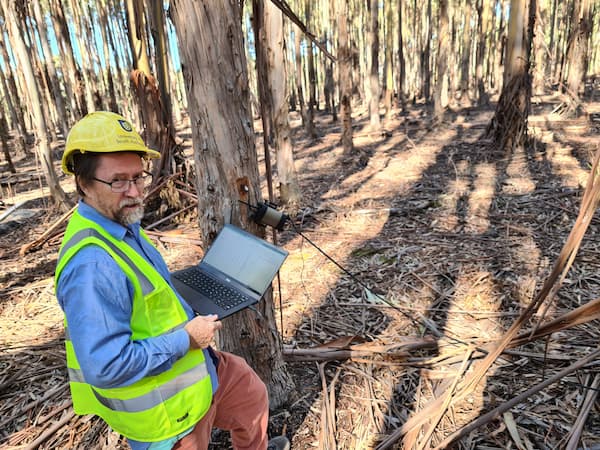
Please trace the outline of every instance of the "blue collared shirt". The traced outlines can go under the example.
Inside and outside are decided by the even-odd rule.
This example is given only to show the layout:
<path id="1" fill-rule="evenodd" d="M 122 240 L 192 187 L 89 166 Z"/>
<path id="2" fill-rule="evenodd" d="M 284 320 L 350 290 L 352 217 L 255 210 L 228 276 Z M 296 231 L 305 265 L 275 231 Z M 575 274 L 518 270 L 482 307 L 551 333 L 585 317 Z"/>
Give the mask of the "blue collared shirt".
<path id="1" fill-rule="evenodd" d="M 119 266 L 105 250 L 96 246 L 87 246 L 77 252 L 62 271 L 56 290 L 58 301 L 66 316 L 71 340 L 84 377 L 88 383 L 101 388 L 111 388 L 129 385 L 145 377 L 161 373 L 168 369 L 189 350 L 189 335 L 182 329 L 158 336 L 136 341 L 131 340 L 130 320 L 132 312 L 133 286 Z M 157 249 L 140 236 L 140 223 L 125 227 L 105 217 L 81 200 L 77 210 L 84 217 L 97 223 L 116 239 L 122 240 L 133 248 L 141 255 L 170 283 L 169 271 L 165 262 Z M 214 393 L 218 385 L 215 366 L 209 350 L 204 350 L 207 367 L 210 375 Z M 128 440 L 133 450 L 146 450 L 151 444 Z M 183 307 L 190 319 L 194 317 L 193 310 L 178 296 Z"/>

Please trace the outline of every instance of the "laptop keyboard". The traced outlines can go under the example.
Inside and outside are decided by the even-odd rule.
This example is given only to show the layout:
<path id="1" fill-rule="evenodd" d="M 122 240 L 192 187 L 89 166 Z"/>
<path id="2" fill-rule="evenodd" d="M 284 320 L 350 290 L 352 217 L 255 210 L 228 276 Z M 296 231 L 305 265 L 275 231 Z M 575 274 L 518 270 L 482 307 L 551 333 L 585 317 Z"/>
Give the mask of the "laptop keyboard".
<path id="1" fill-rule="evenodd" d="M 190 269 L 176 274 L 173 276 L 190 287 L 202 293 L 213 300 L 217 305 L 226 310 L 228 310 L 238 305 L 248 299 L 244 295 L 216 281 L 209 276 L 195 268 Z"/>

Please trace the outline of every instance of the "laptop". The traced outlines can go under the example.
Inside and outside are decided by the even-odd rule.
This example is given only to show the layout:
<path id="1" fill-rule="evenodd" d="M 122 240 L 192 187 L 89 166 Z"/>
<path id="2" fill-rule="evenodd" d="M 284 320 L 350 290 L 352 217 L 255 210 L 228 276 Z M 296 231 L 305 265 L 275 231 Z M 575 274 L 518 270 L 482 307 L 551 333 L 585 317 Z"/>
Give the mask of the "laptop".
<path id="1" fill-rule="evenodd" d="M 200 315 L 217 314 L 222 319 L 255 304 L 261 299 L 288 255 L 287 251 L 230 224 L 226 224 L 220 232 L 198 265 L 171 273 L 171 281 L 178 292 L 194 311 Z"/>

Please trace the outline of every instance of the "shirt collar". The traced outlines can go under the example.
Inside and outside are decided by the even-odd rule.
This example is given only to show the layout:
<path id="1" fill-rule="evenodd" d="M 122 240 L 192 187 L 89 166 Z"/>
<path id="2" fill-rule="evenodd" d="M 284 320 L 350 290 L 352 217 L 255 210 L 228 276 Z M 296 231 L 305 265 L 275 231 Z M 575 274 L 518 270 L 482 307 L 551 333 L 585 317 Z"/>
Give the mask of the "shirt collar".
<path id="1" fill-rule="evenodd" d="M 78 211 L 83 217 L 96 223 L 116 239 L 123 240 L 128 230 L 135 238 L 139 238 L 140 230 L 140 221 L 126 227 L 104 216 L 94 208 L 86 203 L 82 200 L 80 200 L 78 206 Z"/>

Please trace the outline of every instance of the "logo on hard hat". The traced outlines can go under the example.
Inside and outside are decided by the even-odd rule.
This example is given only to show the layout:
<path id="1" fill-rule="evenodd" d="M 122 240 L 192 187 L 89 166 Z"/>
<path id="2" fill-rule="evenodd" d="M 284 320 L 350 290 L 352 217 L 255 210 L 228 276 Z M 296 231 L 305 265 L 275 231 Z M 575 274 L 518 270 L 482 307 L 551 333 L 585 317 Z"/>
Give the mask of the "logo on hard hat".
<path id="1" fill-rule="evenodd" d="M 125 131 L 130 132 L 132 131 L 132 127 L 131 127 L 130 123 L 125 120 L 118 120 L 118 121 L 121 126 Z"/>

